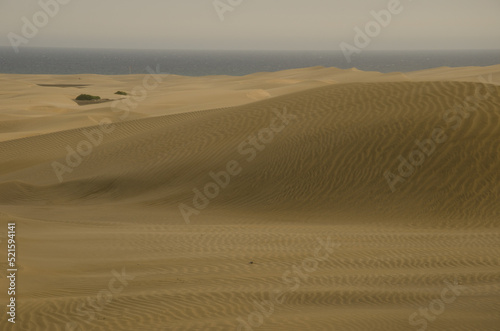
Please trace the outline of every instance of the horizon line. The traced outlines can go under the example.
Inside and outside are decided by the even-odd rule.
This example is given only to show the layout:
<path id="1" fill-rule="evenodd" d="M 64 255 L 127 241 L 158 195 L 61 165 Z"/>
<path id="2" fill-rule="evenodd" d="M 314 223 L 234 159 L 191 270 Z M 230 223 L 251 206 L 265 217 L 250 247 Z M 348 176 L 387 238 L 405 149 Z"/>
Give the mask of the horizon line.
<path id="1" fill-rule="evenodd" d="M 247 48 L 235 49 L 219 48 L 221 49 L 209 48 L 133 48 L 119 47 L 115 48 L 103 47 L 88 47 L 66 46 L 25 46 L 21 49 L 80 49 L 103 50 L 129 50 L 133 51 L 138 50 L 167 51 L 237 51 L 277 52 L 341 52 L 341 49 L 253 49 Z M 500 48 L 442 48 L 438 49 L 420 48 L 416 49 L 374 49 L 366 50 L 367 52 L 374 51 L 500 51 Z M 0 48 L 10 48 L 13 46 L 7 45 L 0 45 Z"/>

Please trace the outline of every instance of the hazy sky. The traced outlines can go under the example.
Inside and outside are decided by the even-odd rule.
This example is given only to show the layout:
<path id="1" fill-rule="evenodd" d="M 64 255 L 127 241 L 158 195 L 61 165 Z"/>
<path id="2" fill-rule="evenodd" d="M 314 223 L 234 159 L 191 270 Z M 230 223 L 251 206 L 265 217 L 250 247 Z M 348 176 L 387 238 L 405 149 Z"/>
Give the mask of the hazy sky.
<path id="1" fill-rule="evenodd" d="M 365 28 L 366 24 L 374 19 L 369 12 L 386 9 L 390 0 L 242 0 L 240 4 L 224 14 L 222 22 L 211 0 L 60 0 L 68 4 L 60 5 L 59 12 L 53 17 L 49 17 L 47 24 L 41 27 L 36 35 L 26 39 L 29 46 L 184 49 L 323 49 L 328 50 L 339 49 L 341 41 L 354 45 L 355 27 Z M 500 49 L 500 0 L 400 0 L 403 12 L 393 16 L 389 25 L 381 29 L 380 34 L 373 39 L 369 49 Z M 0 5 L 0 45 L 10 45 L 8 35 L 10 31 L 22 37 L 23 16 L 33 23 L 33 15 L 42 10 L 38 0 L 1 0 Z M 220 0 L 221 3 L 236 2 L 240 0 Z M 58 0 L 40 0 L 49 3 Z M 43 20 L 43 15 L 38 15 L 39 19 Z"/>

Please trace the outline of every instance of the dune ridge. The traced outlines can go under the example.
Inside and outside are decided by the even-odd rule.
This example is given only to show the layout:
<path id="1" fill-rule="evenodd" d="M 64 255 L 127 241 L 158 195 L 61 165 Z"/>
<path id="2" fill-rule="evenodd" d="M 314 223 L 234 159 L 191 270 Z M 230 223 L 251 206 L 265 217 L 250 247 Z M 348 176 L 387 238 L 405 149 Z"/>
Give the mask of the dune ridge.
<path id="1" fill-rule="evenodd" d="M 500 146 L 490 143 L 500 138 L 499 88 L 491 85 L 492 97 L 479 103 L 461 122 L 443 120 L 447 112 L 479 89 L 486 91 L 486 87 L 476 83 L 451 82 L 362 83 L 327 86 L 236 107 L 133 120 L 114 123 L 114 132 L 104 135 L 103 142 L 70 173 L 64 173 L 64 183 L 58 183 L 52 164 L 53 160 L 65 164 L 69 146 L 76 150 L 78 143 L 87 138 L 77 129 L 0 143 L 4 164 L 22 161 L 24 169 L 15 164 L 11 166 L 15 171 L 2 172 L 2 201 L 12 203 L 34 199 L 46 204 L 57 198 L 59 202 L 76 203 L 80 200 L 112 201 L 125 200 L 129 203 L 161 203 L 171 207 L 189 198 L 196 183 L 210 182 L 209 171 L 222 171 L 229 160 L 236 159 L 246 171 L 214 200 L 212 204 L 247 209 L 347 210 L 351 208 L 393 217 L 408 217 L 418 209 L 417 218 L 484 218 L 494 222 L 499 214 L 498 169 L 500 165 Z M 417 148 L 414 142 L 429 140 L 436 127 L 450 138 L 442 144 L 434 143 L 435 154 L 426 157 L 424 163 L 416 168 L 414 176 L 397 183 L 398 194 L 393 194 L 384 175 L 386 171 L 397 172 L 399 154 L 405 157 Z M 274 115 L 272 110 L 285 109 L 296 118 L 261 151 L 255 161 L 245 162 L 246 156 L 237 153 L 239 144 L 268 126 Z M 95 126 L 86 128 L 89 133 L 99 128 Z M 22 149 L 22 160 L 17 156 Z"/>

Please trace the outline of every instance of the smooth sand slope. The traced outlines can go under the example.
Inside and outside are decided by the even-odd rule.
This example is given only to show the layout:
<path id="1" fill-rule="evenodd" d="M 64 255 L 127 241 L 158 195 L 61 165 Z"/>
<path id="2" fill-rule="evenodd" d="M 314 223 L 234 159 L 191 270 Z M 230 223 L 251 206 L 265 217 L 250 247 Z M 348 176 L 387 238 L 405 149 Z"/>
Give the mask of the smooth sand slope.
<path id="1" fill-rule="evenodd" d="M 0 75 L 3 89 L 0 119 L 0 219 L 3 230 L 9 220 L 18 222 L 18 321 L 14 327 L 0 316 L 1 330 L 469 330 L 498 330 L 500 319 L 500 66 L 481 68 L 442 68 L 406 74 L 385 74 L 327 68 L 313 68 L 235 77 L 190 77 L 169 76 L 125 117 L 112 103 L 78 106 L 70 99 L 82 92 L 113 98 L 115 90 L 129 90 L 141 83 L 143 76 L 38 76 Z M 1 288 L 8 288 L 4 275 L 7 263 L 1 262 Z M 78 81 L 87 87 L 60 87 Z M 71 151 L 80 149 L 88 154 L 77 158 Z M 0 261 L 7 261 L 3 250 Z M 95 124 L 107 120 L 104 127 Z"/>

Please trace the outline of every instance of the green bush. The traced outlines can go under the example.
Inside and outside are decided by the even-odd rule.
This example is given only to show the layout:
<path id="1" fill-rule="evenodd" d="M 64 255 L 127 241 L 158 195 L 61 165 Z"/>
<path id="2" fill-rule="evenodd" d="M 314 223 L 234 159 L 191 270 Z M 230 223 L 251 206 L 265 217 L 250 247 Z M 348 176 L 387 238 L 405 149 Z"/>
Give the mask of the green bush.
<path id="1" fill-rule="evenodd" d="M 125 92 L 121 91 L 117 91 L 116 93 L 115 91 L 115 94 L 120 95 L 129 95 Z"/>
<path id="2" fill-rule="evenodd" d="M 94 96 L 86 94 L 82 94 L 80 95 L 75 99 L 78 100 L 99 100 L 102 99 L 98 96 Z"/>

